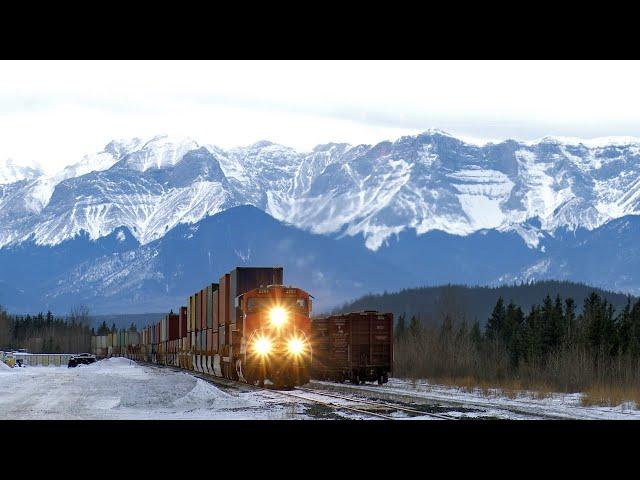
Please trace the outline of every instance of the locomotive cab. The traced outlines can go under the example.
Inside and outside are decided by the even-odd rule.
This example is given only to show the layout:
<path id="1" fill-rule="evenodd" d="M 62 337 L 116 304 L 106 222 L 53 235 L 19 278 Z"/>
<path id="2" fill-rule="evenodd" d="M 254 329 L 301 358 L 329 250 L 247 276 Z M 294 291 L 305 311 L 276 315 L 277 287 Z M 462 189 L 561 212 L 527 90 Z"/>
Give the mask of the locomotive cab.
<path id="1" fill-rule="evenodd" d="M 273 385 L 278 388 L 306 384 L 309 380 L 312 352 L 310 329 L 311 296 L 301 289 L 279 285 L 270 285 L 246 292 L 239 300 L 244 327 L 243 344 L 241 351 L 244 379 L 249 383 L 263 385 Z"/>

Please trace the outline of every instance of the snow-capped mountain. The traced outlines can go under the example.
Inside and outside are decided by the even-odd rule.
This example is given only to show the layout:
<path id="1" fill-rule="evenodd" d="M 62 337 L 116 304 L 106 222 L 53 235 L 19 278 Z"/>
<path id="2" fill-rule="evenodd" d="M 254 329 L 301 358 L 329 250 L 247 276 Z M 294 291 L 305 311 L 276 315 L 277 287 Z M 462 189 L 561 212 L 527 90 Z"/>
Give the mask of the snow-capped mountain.
<path id="1" fill-rule="evenodd" d="M 376 145 L 325 144 L 304 153 L 266 141 L 228 150 L 186 138 L 175 139 L 163 136 L 109 142 L 102 151 L 89 156 L 51 176 L 35 168 L 22 168 L 9 161 L 0 166 L 0 250 L 6 258 L 23 249 L 61 247 L 63 252 L 69 242 L 103 240 L 114 255 L 126 246 L 129 250 L 86 270 L 96 275 L 90 288 L 105 292 L 117 282 L 122 293 L 135 278 L 160 281 L 152 259 L 158 243 L 177 228 L 199 228 L 203 221 L 239 206 L 252 205 L 288 227 L 330 240 L 353 253 L 359 247 L 376 254 L 376 259 L 403 272 L 403 278 L 416 282 L 446 281 L 495 282 L 548 277 L 572 278 L 580 274 L 578 251 L 590 256 L 589 244 L 603 247 L 610 235 L 633 239 L 640 208 L 640 140 L 629 138 L 585 140 L 549 137 L 530 142 L 469 143 L 436 129 Z M 640 292 L 640 278 L 627 271 L 603 275 L 614 282 L 602 286 Z M 502 254 L 504 264 L 495 259 L 478 264 L 465 249 L 481 247 L 490 255 Z M 74 292 L 83 289 L 79 263 L 67 273 L 75 275 Z M 240 265 L 250 263 L 251 253 L 239 250 L 233 254 Z M 446 269 L 447 261 L 456 265 L 458 277 L 432 268 Z M 114 267 L 120 273 L 108 282 L 101 276 Z M 62 287 L 49 286 L 46 295 L 59 295 Z M 628 253 L 634 248 L 632 240 L 620 246 Z M 633 263 L 617 262 L 622 270 Z M 182 245 L 186 237 L 172 240 Z M 163 282 L 172 290 L 164 272 Z M 124 278 L 136 270 L 138 276 Z M 265 235 L 264 242 L 276 241 Z"/>
<path id="2" fill-rule="evenodd" d="M 592 230 L 615 218 L 640 214 L 640 141 L 632 139 L 588 141 L 547 137 L 535 142 L 506 141 L 496 144 L 477 145 L 466 142 L 436 130 L 373 146 L 336 144 L 320 145 L 310 152 L 301 152 L 265 141 L 228 151 L 209 145 L 201 147 L 193 140 L 159 136 L 146 141 L 138 139 L 110 143 L 101 151 L 49 178 L 33 171 L 20 173 L 3 168 L 3 177 L 15 182 L 3 184 L 0 246 L 23 241 L 33 235 L 36 243 L 54 245 L 87 231 L 93 239 L 110 234 L 118 226 L 126 226 L 143 245 L 160 237 L 180 223 L 192 223 L 230 207 L 245 204 L 254 205 L 278 219 L 315 233 L 363 235 L 368 248 L 376 250 L 393 235 L 412 228 L 418 235 L 435 229 L 462 236 L 485 229 L 517 232 L 532 248 L 537 246 L 543 233 L 553 233 L 559 228 Z"/>

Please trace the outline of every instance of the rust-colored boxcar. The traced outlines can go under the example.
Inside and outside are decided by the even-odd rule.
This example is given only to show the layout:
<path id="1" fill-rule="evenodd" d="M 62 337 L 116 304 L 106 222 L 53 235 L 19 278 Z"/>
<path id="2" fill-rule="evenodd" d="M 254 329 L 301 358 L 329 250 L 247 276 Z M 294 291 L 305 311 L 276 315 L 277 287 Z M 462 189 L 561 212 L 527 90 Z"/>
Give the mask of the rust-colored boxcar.
<path id="1" fill-rule="evenodd" d="M 379 384 L 386 383 L 393 367 L 393 314 L 374 311 L 363 311 L 312 319 L 312 335 L 313 355 L 311 372 L 313 378 L 340 381 L 348 380 L 357 383 L 368 381 L 378 381 Z"/>

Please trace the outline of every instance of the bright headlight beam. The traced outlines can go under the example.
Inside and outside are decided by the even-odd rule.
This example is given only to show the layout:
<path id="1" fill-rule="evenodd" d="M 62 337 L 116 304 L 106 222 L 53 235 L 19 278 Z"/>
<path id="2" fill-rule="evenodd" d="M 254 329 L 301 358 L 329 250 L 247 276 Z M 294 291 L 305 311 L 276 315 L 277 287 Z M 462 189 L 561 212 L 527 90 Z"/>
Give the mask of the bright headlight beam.
<path id="1" fill-rule="evenodd" d="M 289 340 L 288 345 L 289 352 L 292 354 L 299 354 L 303 352 L 304 350 L 304 345 L 303 341 L 297 338 L 293 338 Z"/>
<path id="2" fill-rule="evenodd" d="M 265 355 L 269 353 L 271 351 L 272 345 L 270 340 L 266 338 L 260 338 L 256 340 L 254 344 L 254 348 L 257 353 L 261 355 Z"/>
<path id="3" fill-rule="evenodd" d="M 275 326 L 282 326 L 286 321 L 287 317 L 287 313 L 283 308 L 279 307 L 273 307 L 270 312 L 270 317 L 271 323 Z"/>

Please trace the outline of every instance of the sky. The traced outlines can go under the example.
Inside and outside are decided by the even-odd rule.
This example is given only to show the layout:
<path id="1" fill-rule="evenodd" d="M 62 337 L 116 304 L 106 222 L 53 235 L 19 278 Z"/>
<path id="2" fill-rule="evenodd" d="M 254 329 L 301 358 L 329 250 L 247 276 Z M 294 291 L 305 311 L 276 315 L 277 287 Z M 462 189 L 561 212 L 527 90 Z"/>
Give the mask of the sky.
<path id="1" fill-rule="evenodd" d="M 19 165 L 36 162 L 49 173 L 80 160 L 86 154 L 99 152 L 111 139 L 150 137 L 160 134 L 191 137 L 200 144 L 213 144 L 226 148 L 268 140 L 304 151 L 326 142 L 375 143 L 438 128 L 467 139 L 501 140 L 507 138 L 530 141 L 548 135 L 590 138 L 605 136 L 640 136 L 640 62 L 584 61 L 0 61 L 0 165 L 9 158 Z"/>

